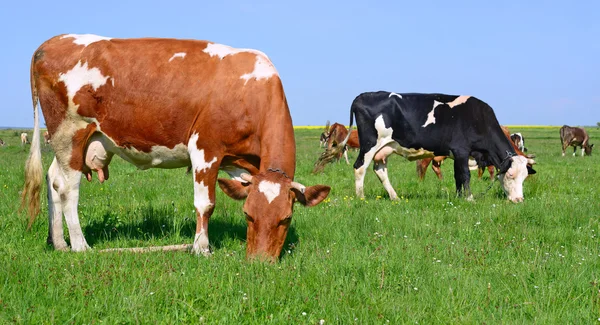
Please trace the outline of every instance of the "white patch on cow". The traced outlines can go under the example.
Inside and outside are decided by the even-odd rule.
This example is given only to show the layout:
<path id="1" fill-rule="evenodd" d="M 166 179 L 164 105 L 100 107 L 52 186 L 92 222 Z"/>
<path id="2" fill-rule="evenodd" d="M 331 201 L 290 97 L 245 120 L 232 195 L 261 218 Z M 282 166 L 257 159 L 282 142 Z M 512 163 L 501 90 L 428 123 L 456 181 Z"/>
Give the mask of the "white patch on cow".
<path id="1" fill-rule="evenodd" d="M 185 52 L 177 52 L 179 53 L 175 53 L 169 60 L 170 63 L 172 61 L 176 58 L 183 58 L 187 55 L 186 54 Z"/>
<path id="2" fill-rule="evenodd" d="M 390 92 L 389 96 L 387 97 L 390 98 L 393 96 L 396 96 L 400 98 L 401 100 L 403 97 L 401 95 L 393 92 Z"/>
<path id="3" fill-rule="evenodd" d="M 452 101 L 447 103 L 450 108 L 460 105 L 466 102 L 471 96 L 464 96 L 464 95 L 456 98 Z"/>
<path id="4" fill-rule="evenodd" d="M 270 204 L 277 196 L 279 196 L 280 192 L 281 184 L 268 181 L 261 181 L 259 184 L 259 191 L 264 194 Z"/>
<path id="5" fill-rule="evenodd" d="M 109 76 L 104 76 L 98 68 L 93 68 L 89 69 L 86 61 L 83 65 L 80 60 L 72 69 L 65 73 L 60 73 L 58 80 L 63 82 L 67 89 L 67 93 L 70 105 L 70 106 L 74 106 L 73 99 L 78 91 L 83 87 L 90 84 L 95 92 L 100 87 L 105 84 Z"/>
<path id="6" fill-rule="evenodd" d="M 209 191 L 208 186 L 205 185 L 203 180 L 200 183 L 194 182 L 194 205 L 200 215 L 204 215 L 204 213 L 214 204 L 210 200 L 209 195 Z"/>
<path id="7" fill-rule="evenodd" d="M 277 72 L 272 64 L 266 56 L 258 55 L 257 54 L 254 69 L 251 73 L 244 74 L 239 78 L 244 79 L 246 84 L 252 78 L 258 80 L 271 78 L 270 77 L 277 74 Z"/>
<path id="8" fill-rule="evenodd" d="M 434 101 L 432 110 L 428 113 L 427 119 L 423 125 L 421 126 L 424 127 L 425 127 L 429 125 L 430 124 L 435 124 L 436 119 L 435 119 L 434 115 L 435 109 L 436 107 L 443 104 L 444 103 L 442 103 L 435 100 Z"/>
<path id="9" fill-rule="evenodd" d="M 199 172 L 203 172 L 210 168 L 217 160 L 215 156 L 211 161 L 207 161 L 205 155 L 205 150 L 197 148 L 197 143 L 199 135 L 195 132 L 190 138 L 188 142 L 188 149 L 190 158 L 194 167 L 194 171 L 198 173 Z"/>
<path id="10" fill-rule="evenodd" d="M 208 54 L 212 57 L 217 56 L 222 59 L 229 55 L 234 55 L 242 52 L 246 52 L 253 53 L 257 55 L 267 57 L 263 52 L 256 50 L 252 49 L 234 48 L 226 45 L 214 43 L 209 43 L 203 51 Z"/>
<path id="11" fill-rule="evenodd" d="M 61 37 L 61 39 L 68 38 L 74 38 L 73 44 L 74 43 L 78 45 L 83 45 L 86 47 L 91 44 L 100 41 L 108 41 L 113 39 L 109 37 L 105 37 L 91 34 L 69 34 Z"/>
<path id="12" fill-rule="evenodd" d="M 203 51 L 212 57 L 217 56 L 222 60 L 227 56 L 245 52 L 248 53 L 252 53 L 256 55 L 256 59 L 253 71 L 242 75 L 239 79 L 244 79 L 246 84 L 252 78 L 258 80 L 263 79 L 267 79 L 274 75 L 277 75 L 277 72 L 270 60 L 263 52 L 252 49 L 237 49 L 226 45 L 213 43 L 209 43 Z"/>

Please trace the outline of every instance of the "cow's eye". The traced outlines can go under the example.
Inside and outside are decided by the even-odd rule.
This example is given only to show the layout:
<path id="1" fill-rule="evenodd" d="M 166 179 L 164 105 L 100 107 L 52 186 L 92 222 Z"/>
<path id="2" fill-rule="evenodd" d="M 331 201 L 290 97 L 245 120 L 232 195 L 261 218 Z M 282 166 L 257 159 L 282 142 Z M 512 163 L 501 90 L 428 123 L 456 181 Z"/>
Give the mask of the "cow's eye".
<path id="1" fill-rule="evenodd" d="M 246 220 L 249 222 L 254 222 L 254 219 L 249 215 L 245 212 L 244 212 Z"/>
<path id="2" fill-rule="evenodd" d="M 290 223 L 292 219 L 292 215 L 291 214 L 287 216 L 280 220 L 282 221 L 278 222 L 283 225 L 284 224 L 288 224 Z"/>

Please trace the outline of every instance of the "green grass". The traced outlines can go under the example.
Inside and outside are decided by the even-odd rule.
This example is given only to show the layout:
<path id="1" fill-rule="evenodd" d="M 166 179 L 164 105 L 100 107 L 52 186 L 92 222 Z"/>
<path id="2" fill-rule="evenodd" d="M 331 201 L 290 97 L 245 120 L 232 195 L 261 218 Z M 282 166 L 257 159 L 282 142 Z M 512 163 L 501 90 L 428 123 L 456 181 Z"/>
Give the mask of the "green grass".
<path id="1" fill-rule="evenodd" d="M 548 324 L 594 324 L 600 319 L 600 239 L 599 152 L 590 157 L 561 157 L 558 128 L 516 128 L 510 131 L 523 133 L 530 153 L 537 154 L 536 174 L 525 182 L 525 203 L 517 205 L 506 201 L 498 184 L 473 203 L 455 197 L 451 160 L 442 165 L 444 180 L 439 182 L 430 169 L 424 181 L 418 182 L 414 163 L 395 156 L 389 162 L 390 179 L 402 201 L 392 203 L 372 171 L 366 177 L 364 201 L 355 199 L 353 169 L 344 163 L 328 165 L 322 175 L 311 175 L 313 164 L 322 150 L 317 146 L 321 129 L 297 129 L 298 156 L 296 180 L 306 185 L 327 184 L 333 187 L 327 201 L 314 208 L 297 207 L 280 263 L 272 264 L 245 261 L 245 222 L 240 203 L 232 200 L 218 190 L 216 208 L 208 230 L 214 255 L 208 259 L 181 252 L 149 253 L 98 253 L 104 248 L 192 243 L 195 226 L 192 179 L 183 169 L 139 171 L 117 157 L 111 164 L 111 177 L 105 184 L 83 182 L 79 208 L 83 230 L 93 251 L 82 253 L 57 252 L 47 245 L 47 204 L 44 196 L 43 211 L 30 232 L 25 231 L 27 218 L 18 211 L 26 149 L 21 148 L 17 131 L 0 129 L 0 137 L 10 144 L 0 150 L 0 323 L 49 324 L 217 323 L 224 324 L 318 324 L 321 319 L 327 324 L 415 324 L 527 323 Z M 473 173 L 472 190 L 476 196 L 487 189 L 490 179 L 479 180 Z M 44 149 L 44 169 L 48 168 L 53 155 L 48 148 Z M 600 129 L 588 128 L 592 139 L 600 139 Z"/>

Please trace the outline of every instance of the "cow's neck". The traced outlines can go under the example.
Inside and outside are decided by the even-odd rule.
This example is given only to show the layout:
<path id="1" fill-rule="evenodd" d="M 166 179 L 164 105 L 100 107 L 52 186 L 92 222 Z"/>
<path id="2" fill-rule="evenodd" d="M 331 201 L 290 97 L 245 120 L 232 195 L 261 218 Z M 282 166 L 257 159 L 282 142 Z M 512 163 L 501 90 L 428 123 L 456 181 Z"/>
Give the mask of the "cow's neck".
<path id="1" fill-rule="evenodd" d="M 289 112 L 279 119 L 275 119 L 271 118 L 270 121 L 266 122 L 265 128 L 261 135 L 261 153 L 260 172 L 263 173 L 269 171 L 279 171 L 290 178 L 294 178 L 296 163 L 296 148 L 293 128 Z"/>
<path id="2" fill-rule="evenodd" d="M 495 167 L 502 173 L 506 172 L 511 165 L 510 158 L 517 155 L 514 149 L 504 134 L 500 131 L 494 133 L 492 142 L 492 146 L 489 150 L 489 156 L 490 160 Z"/>

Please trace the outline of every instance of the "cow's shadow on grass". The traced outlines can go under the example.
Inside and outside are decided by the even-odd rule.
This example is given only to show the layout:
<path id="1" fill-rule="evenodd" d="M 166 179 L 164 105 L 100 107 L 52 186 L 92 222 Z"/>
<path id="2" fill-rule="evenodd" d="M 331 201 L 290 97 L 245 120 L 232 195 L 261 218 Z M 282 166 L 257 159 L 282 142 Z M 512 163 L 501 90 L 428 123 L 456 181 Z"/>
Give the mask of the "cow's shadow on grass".
<path id="1" fill-rule="evenodd" d="M 92 221 L 84 227 L 83 232 L 89 245 L 93 247 L 97 243 L 118 240 L 149 240 L 154 238 L 177 237 L 182 239 L 188 244 L 192 244 L 196 231 L 196 218 L 182 216 L 171 207 L 167 205 L 161 207 L 144 207 L 135 214 L 142 215 L 134 220 L 128 220 L 121 216 L 128 214 L 121 212 L 106 212 L 101 219 Z M 228 213 L 235 213 L 227 210 L 214 212 L 209 223 L 209 238 L 212 249 L 218 249 L 223 247 L 225 242 L 233 240 L 245 243 L 247 226 L 245 222 L 241 223 L 231 222 Z M 291 244 L 299 241 L 293 225 L 289 229 L 283 251 Z"/>

